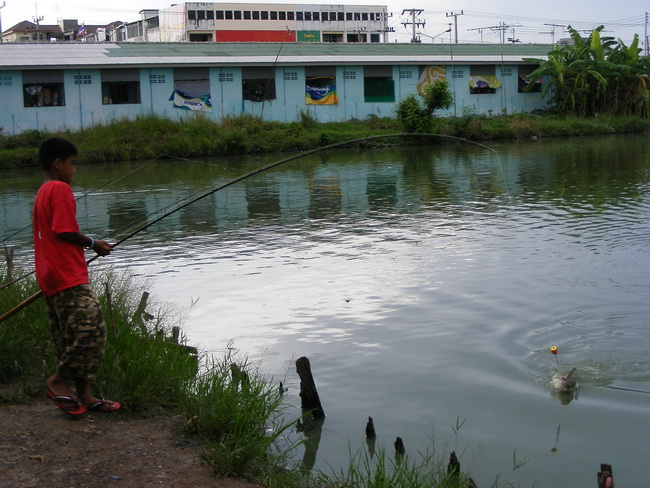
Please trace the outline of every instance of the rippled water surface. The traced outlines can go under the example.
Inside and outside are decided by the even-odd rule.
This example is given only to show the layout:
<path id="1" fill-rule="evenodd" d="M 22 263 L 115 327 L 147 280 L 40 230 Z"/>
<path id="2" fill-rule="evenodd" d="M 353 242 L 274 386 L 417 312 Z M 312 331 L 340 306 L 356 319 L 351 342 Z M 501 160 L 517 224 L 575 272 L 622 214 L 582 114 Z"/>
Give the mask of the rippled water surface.
<path id="1" fill-rule="evenodd" d="M 471 145 L 334 151 L 305 157 L 223 189 L 161 220 L 128 240 L 103 262 L 143 277 L 153 277 L 152 296 L 190 311 L 183 328 L 192 343 L 221 355 L 230 343 L 289 389 L 290 413 L 297 415 L 299 383 L 292 364 L 300 355 L 309 357 L 326 416 L 315 465 L 324 471 L 347 463 L 349 453 L 363 448 L 366 417 L 373 416 L 380 443 L 391 453 L 394 439 L 400 435 L 411 457 L 433 446 L 442 456 L 455 449 L 479 486 L 519 479 L 524 487 L 593 487 L 600 462 L 611 463 L 620 486 L 646 486 L 650 475 L 647 457 L 650 426 L 650 183 L 650 144 L 647 135 L 496 143 L 487 148 Z M 97 236 L 108 234 L 117 240 L 177 204 L 282 156 L 241 160 L 173 160 L 89 167 L 79 166 L 74 187 L 80 197 L 79 216 L 83 228 Z M 40 177 L 12 171 L 1 185 L 3 235 L 9 235 L 29 223 L 29 209 Z M 559 394 L 552 389 L 552 378 L 576 366 L 577 394 Z M 29 232 L 8 239 L 21 259 L 29 259 Z M 560 348 L 557 363 L 548 348 L 553 344 Z M 513 472 L 513 462 L 528 461 Z M 82 193 L 107 183 L 86 197 Z"/>

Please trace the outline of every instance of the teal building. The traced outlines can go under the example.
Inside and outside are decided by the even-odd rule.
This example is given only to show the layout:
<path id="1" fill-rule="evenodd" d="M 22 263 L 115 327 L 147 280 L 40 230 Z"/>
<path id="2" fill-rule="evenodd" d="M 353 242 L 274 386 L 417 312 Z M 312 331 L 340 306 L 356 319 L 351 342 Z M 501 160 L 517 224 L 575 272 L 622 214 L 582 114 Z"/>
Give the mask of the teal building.
<path id="1" fill-rule="evenodd" d="M 114 120 L 152 114 L 177 120 L 197 114 L 217 121 L 226 117 L 248 114 L 275 121 L 294 121 L 305 111 L 321 122 L 361 119 L 371 116 L 392 117 L 398 101 L 409 95 L 419 95 L 427 85 L 436 79 L 446 79 L 454 96 L 454 106 L 438 115 L 522 113 L 546 108 L 541 92 L 543 81 L 525 79 L 537 66 L 529 59 L 545 59 L 552 45 L 327 43 L 313 42 L 283 43 L 238 43 L 0 43 L 0 126 L 4 135 L 30 130 L 80 129 Z M 535 84 L 530 91 L 523 90 L 529 82 Z"/>

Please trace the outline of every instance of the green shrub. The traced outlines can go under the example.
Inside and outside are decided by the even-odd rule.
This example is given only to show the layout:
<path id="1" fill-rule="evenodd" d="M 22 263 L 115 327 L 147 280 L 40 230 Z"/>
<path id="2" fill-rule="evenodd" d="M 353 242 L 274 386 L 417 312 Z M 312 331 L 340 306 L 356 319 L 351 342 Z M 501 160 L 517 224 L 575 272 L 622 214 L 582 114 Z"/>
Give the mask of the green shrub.
<path id="1" fill-rule="evenodd" d="M 421 105 L 414 95 L 410 95 L 399 101 L 396 110 L 397 117 L 401 124 L 403 132 L 410 133 L 430 133 L 432 128 L 431 117 L 429 111 Z"/>

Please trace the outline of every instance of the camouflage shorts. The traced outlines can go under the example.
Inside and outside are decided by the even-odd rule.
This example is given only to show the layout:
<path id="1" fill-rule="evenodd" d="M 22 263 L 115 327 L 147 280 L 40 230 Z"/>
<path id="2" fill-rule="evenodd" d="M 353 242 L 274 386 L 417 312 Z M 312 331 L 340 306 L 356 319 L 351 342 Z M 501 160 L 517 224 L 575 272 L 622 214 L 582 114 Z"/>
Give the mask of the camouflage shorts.
<path id="1" fill-rule="evenodd" d="M 70 380 L 80 380 L 92 381 L 96 375 L 104 350 L 106 337 L 105 326 L 99 303 L 89 284 L 82 284 L 68 289 L 46 298 L 50 324 L 50 330 L 59 373 Z"/>

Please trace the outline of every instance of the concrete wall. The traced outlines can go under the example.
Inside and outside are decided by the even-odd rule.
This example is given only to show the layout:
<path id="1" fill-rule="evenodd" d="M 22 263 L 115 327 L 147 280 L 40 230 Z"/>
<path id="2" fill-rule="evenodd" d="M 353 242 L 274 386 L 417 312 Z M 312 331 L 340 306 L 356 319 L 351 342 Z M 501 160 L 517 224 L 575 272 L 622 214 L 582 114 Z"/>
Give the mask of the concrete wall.
<path id="1" fill-rule="evenodd" d="M 99 69 L 64 69 L 65 106 L 35 107 L 24 107 L 22 71 L 0 71 L 0 126 L 5 134 L 14 134 L 29 130 L 52 130 L 64 128 L 75 130 L 118 119 L 154 114 L 174 119 L 191 116 L 193 112 L 175 107 L 169 99 L 174 89 L 174 68 L 140 68 L 140 104 L 102 104 L 101 73 Z M 417 93 L 419 66 L 394 65 L 390 68 L 395 85 L 395 102 L 364 102 L 364 65 L 335 66 L 337 92 L 339 100 L 337 105 L 306 105 L 305 100 L 305 66 L 275 66 L 276 99 L 257 102 L 242 99 L 242 69 L 238 67 L 211 67 L 209 71 L 213 110 L 203 115 L 217 121 L 225 117 L 249 114 L 276 121 L 294 121 L 302 111 L 307 111 L 317 120 L 323 122 L 348 120 L 352 118 L 362 119 L 369 116 L 392 117 L 397 103 L 406 96 Z M 466 112 L 481 114 L 519 113 L 544 108 L 545 104 L 539 93 L 518 93 L 518 65 L 506 66 L 511 72 L 510 76 L 502 76 L 501 66 L 496 67 L 496 75 L 502 85 L 492 94 L 469 94 L 469 66 L 455 65 L 452 70 L 458 75 L 462 71 L 462 78 L 451 78 L 451 66 L 446 66 L 447 80 L 456 100 L 455 106 L 436 115 L 461 115 Z M 90 83 L 78 83 L 78 77 L 90 77 Z"/>

